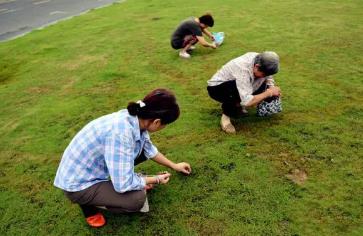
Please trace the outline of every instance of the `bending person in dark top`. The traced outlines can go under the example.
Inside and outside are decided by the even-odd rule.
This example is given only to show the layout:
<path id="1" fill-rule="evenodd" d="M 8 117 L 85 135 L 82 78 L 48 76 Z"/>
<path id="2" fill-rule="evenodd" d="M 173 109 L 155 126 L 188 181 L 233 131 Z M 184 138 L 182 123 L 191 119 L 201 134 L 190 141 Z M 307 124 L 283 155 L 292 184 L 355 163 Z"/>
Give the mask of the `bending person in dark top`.
<path id="1" fill-rule="evenodd" d="M 176 29 L 172 35 L 171 40 L 171 46 L 175 49 L 180 49 L 179 56 L 186 59 L 190 58 L 192 56 L 188 52 L 195 49 L 195 44 L 199 43 L 205 47 L 209 47 L 214 49 L 217 47 L 214 41 L 214 36 L 206 29 L 209 27 L 213 27 L 214 23 L 213 17 L 209 14 L 206 14 L 198 18 L 191 17 L 183 21 Z M 203 36 L 203 33 L 209 37 L 213 42 L 211 43 L 207 42 Z"/>

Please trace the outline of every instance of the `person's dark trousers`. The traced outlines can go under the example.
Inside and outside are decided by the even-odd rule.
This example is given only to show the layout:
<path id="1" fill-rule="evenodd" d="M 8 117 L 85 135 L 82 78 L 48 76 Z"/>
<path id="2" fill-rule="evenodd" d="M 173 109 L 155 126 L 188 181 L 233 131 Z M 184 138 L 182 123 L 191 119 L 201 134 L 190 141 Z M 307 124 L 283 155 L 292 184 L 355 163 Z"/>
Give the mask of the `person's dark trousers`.
<path id="1" fill-rule="evenodd" d="M 96 184 L 84 190 L 76 192 L 70 192 L 64 191 L 65 195 L 74 203 L 78 203 L 85 217 L 93 216 L 99 212 L 99 210 L 96 206 L 106 206 L 107 210 L 118 213 L 129 212 L 135 212 L 139 210 L 143 205 L 145 201 L 146 195 L 143 190 L 137 191 L 131 191 L 123 193 L 119 193 L 114 190 L 113 185 L 111 181 L 105 181 Z M 143 152 L 135 159 L 134 164 L 135 166 L 147 160 L 147 159 Z"/>
<path id="2" fill-rule="evenodd" d="M 232 81 L 228 81 L 216 86 L 208 86 L 207 89 L 210 97 L 215 100 L 222 103 L 222 107 L 223 113 L 224 114 L 230 117 L 234 117 L 237 118 L 244 114 L 242 112 L 242 107 L 240 103 L 241 101 L 239 93 L 236 85 L 236 81 L 234 80 Z M 264 83 L 252 94 L 255 95 L 260 94 L 266 90 L 266 83 Z"/>
<path id="3" fill-rule="evenodd" d="M 236 81 L 232 80 L 234 81 L 228 81 L 216 86 L 208 86 L 207 89 L 210 97 L 215 100 L 222 103 L 222 107 L 223 113 L 224 114 L 230 117 L 238 117 L 241 115 L 242 111 L 242 107 L 240 104 L 241 100 L 236 86 Z"/>

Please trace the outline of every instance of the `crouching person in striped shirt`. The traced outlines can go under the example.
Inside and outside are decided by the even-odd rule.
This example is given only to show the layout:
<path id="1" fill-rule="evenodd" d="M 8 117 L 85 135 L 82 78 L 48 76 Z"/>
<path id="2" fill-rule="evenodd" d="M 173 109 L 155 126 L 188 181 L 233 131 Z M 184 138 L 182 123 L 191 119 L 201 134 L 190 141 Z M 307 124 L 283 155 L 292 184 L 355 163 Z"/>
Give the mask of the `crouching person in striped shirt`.
<path id="1" fill-rule="evenodd" d="M 93 227 L 101 227 L 107 222 L 99 209 L 100 207 L 113 212 L 120 213 L 138 212 L 147 204 L 146 191 L 147 187 L 156 184 L 167 184 L 172 174 L 164 172 L 151 176 L 145 176 L 135 173 L 134 166 L 144 161 L 150 159 L 161 165 L 187 175 L 191 173 L 191 167 L 187 162 L 175 163 L 168 159 L 156 149 L 150 140 L 149 134 L 160 130 L 177 119 L 180 112 L 175 96 L 167 89 L 156 89 L 147 95 L 142 101 L 130 102 L 127 108 L 111 114 L 103 116 L 87 124 L 73 139 L 66 149 L 64 153 L 55 178 L 54 185 L 63 190 L 66 196 L 73 202 L 79 204 L 89 225 Z"/>
<path id="2" fill-rule="evenodd" d="M 211 98 L 221 103 L 223 112 L 221 119 L 221 128 L 227 133 L 235 133 L 236 131 L 231 122 L 230 117 L 234 117 L 237 118 L 247 113 L 245 108 L 255 106 L 264 100 L 275 96 L 279 97 L 281 94 L 280 88 L 274 85 L 274 80 L 272 75 L 277 73 L 279 69 L 279 56 L 274 52 L 267 51 L 262 53 L 250 52 L 243 55 L 230 61 L 214 74 L 208 82 L 207 90 Z"/>

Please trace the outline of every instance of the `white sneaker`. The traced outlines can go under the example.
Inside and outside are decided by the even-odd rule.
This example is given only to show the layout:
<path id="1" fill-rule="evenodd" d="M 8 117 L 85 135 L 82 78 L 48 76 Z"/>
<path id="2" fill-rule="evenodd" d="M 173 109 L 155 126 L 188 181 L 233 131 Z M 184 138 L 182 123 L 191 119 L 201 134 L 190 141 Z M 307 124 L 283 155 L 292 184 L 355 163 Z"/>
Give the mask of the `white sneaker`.
<path id="1" fill-rule="evenodd" d="M 185 59 L 189 59 L 191 56 L 191 55 L 184 51 L 180 51 L 179 54 L 180 57 Z"/>
<path id="2" fill-rule="evenodd" d="M 232 134 L 236 133 L 235 127 L 232 124 L 229 117 L 224 114 L 222 114 L 221 121 L 221 126 L 222 130 L 226 132 L 227 133 Z"/>
<path id="3" fill-rule="evenodd" d="M 139 210 L 140 212 L 145 213 L 149 212 L 149 209 L 148 198 L 146 197 L 143 207 Z"/>
<path id="4" fill-rule="evenodd" d="M 188 49 L 193 50 L 197 49 L 196 48 L 196 46 L 192 46 Z"/>

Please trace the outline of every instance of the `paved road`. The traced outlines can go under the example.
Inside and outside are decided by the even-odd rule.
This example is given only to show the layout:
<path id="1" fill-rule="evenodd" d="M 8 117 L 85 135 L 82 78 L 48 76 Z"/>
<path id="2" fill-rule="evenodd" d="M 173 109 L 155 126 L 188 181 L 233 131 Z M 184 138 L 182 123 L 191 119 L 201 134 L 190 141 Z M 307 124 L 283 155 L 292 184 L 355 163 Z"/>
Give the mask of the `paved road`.
<path id="1" fill-rule="evenodd" d="M 8 40 L 19 36 L 29 32 L 34 29 L 45 26 L 65 18 L 77 15 L 88 10 L 110 4 L 114 2 L 121 2 L 124 0 L 0 0 L 0 41 Z"/>

